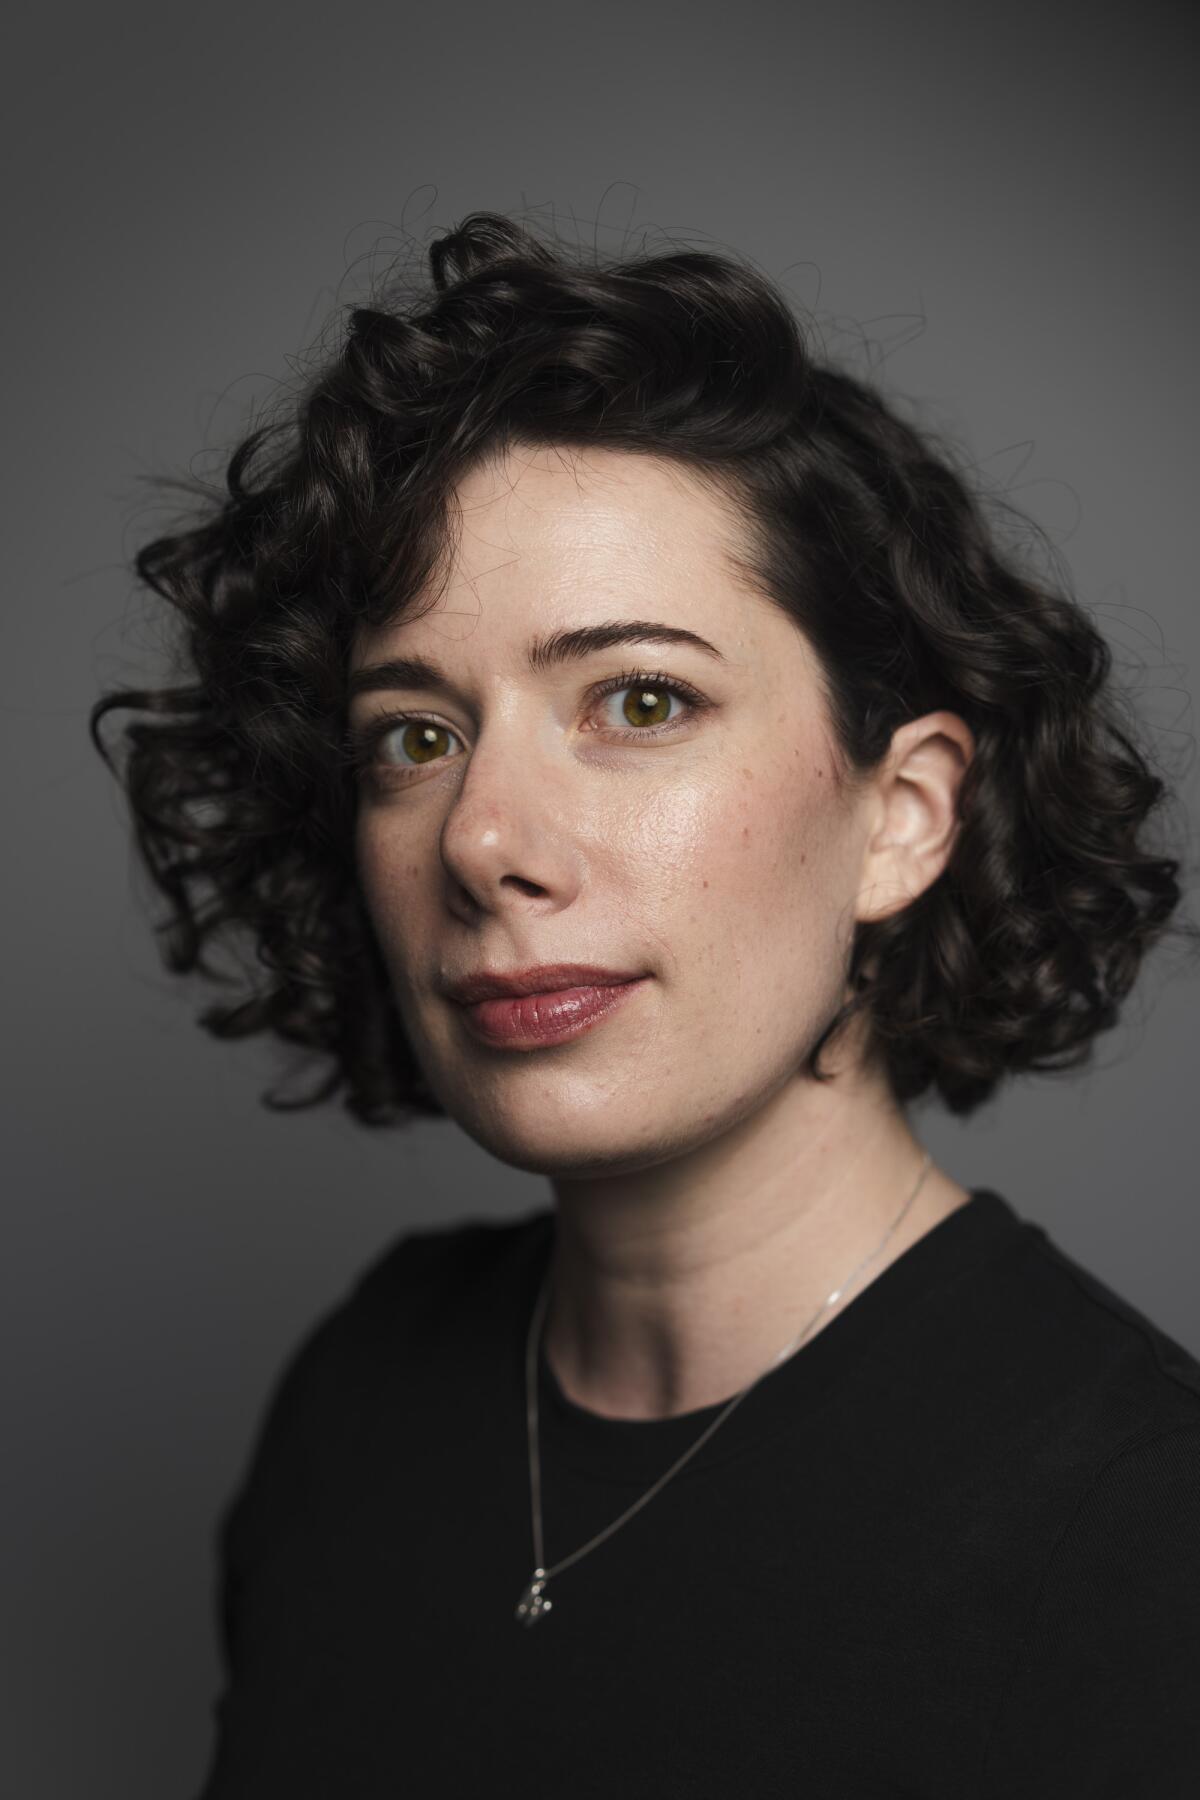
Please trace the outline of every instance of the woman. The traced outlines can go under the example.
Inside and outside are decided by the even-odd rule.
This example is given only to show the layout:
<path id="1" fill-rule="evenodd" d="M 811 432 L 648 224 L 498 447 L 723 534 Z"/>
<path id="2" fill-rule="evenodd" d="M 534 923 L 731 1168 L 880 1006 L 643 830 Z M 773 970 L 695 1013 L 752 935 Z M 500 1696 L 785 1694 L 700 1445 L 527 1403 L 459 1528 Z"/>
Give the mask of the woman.
<path id="1" fill-rule="evenodd" d="M 1190 1796 L 1200 1778 L 1200 1364 L 988 1187 L 966 1189 L 931 1162 L 907 1115 L 922 1094 L 965 1116 L 1016 1072 L 1077 1066 L 1117 1015 L 1147 949 L 1176 923 L 1179 863 L 1146 843 L 1165 786 L 1118 721 L 1105 643 L 1078 605 L 1017 569 L 949 460 L 866 385 L 815 357 L 782 297 L 749 265 L 692 251 L 599 265 L 480 212 L 431 247 L 432 290 L 398 288 L 361 310 L 294 417 L 252 434 L 230 462 L 227 497 L 140 554 L 139 575 L 182 616 L 183 688 L 110 694 L 95 708 L 139 707 L 124 773 L 143 856 L 170 903 L 170 966 L 202 970 L 209 941 L 252 940 L 267 978 L 202 1019 L 219 1036 L 272 1032 L 331 1065 L 304 1105 L 335 1094 L 364 1125 L 448 1115 L 501 1161 L 548 1176 L 554 1205 L 508 1224 L 480 1219 L 402 1235 L 309 1334 L 282 1374 L 220 1535 L 225 1678 L 203 1800 L 434 1795 Z"/>

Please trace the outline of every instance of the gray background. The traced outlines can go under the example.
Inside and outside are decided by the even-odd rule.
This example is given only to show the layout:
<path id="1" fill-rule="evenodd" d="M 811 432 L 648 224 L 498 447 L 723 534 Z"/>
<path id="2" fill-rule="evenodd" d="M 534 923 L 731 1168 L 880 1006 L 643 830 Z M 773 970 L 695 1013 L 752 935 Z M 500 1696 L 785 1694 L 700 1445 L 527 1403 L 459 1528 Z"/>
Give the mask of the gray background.
<path id="1" fill-rule="evenodd" d="M 7 530 L 0 715 L 5 736 L 6 1200 L 3 1753 L 6 1792 L 33 1796 L 189 1797 L 206 1763 L 218 1669 L 211 1611 L 212 1523 L 239 1473 L 270 1382 L 297 1338 L 386 1240 L 425 1222 L 543 1205 L 545 1185 L 492 1162 L 451 1123 L 371 1136 L 338 1112 L 272 1117 L 256 1098 L 277 1067 L 262 1045 L 220 1046 L 191 1023 L 203 998 L 159 969 L 117 792 L 85 739 L 85 714 L 100 685 L 154 674 L 156 615 L 135 597 L 126 561 L 157 519 L 143 475 L 196 465 L 208 472 L 337 302 L 355 298 L 378 263 L 478 207 L 530 211 L 613 250 L 656 230 L 744 251 L 819 315 L 831 348 L 848 347 L 959 439 L 988 483 L 1038 521 L 1112 641 L 1195 828 L 1196 436 L 1195 34 L 1183 6 L 741 5 L 448 8 L 433 20 L 403 6 L 166 6 L 160 1 L 50 14 L 10 52 L 5 360 Z M 1197 1353 L 1196 981 L 1157 958 L 1086 1076 L 1027 1080 L 963 1126 L 930 1111 L 919 1123 L 936 1156 L 963 1183 L 992 1185 Z"/>

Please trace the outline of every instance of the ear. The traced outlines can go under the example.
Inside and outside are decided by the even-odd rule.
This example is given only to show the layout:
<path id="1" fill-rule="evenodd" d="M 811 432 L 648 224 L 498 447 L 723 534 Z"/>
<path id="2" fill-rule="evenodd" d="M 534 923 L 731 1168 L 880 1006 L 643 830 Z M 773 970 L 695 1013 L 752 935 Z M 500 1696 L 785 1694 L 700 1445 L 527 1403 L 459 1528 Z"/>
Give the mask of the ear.
<path id="1" fill-rule="evenodd" d="M 882 919 L 902 910 L 933 882 L 947 865 L 958 830 L 957 799 L 961 781 L 976 749 L 971 729 L 955 713 L 939 711 L 905 723 L 893 736 L 892 743 L 868 787 L 868 830 L 855 916 L 858 921 Z"/>

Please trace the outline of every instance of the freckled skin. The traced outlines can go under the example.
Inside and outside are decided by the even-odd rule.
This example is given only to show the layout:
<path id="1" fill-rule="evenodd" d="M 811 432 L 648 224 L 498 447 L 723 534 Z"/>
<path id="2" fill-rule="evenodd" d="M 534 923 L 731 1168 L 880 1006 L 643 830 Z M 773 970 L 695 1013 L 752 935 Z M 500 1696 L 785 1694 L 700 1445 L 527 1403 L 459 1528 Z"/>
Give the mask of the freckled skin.
<path id="1" fill-rule="evenodd" d="M 519 450 L 472 471 L 457 489 L 463 524 L 448 583 L 432 610 L 357 641 L 354 663 L 422 653 L 449 668 L 459 691 L 360 695 L 351 719 L 401 709 L 430 717 L 453 734 L 435 759 L 361 790 L 356 845 L 360 881 L 401 1014 L 429 1082 L 453 1118 L 496 1158 L 551 1178 L 559 1210 L 559 1270 L 546 1332 L 567 1390 L 636 1417 L 682 1408 L 780 1346 L 808 1286 L 845 1274 L 898 1208 L 897 1177 L 919 1161 L 919 1149 L 877 1082 L 852 1076 L 826 1093 L 794 1073 L 845 993 L 845 969 L 856 919 L 891 910 L 935 877 L 949 848 L 956 721 L 912 728 L 923 776 L 910 790 L 851 789 L 824 776 L 835 756 L 812 651 L 789 616 L 737 577 L 725 558 L 737 516 L 663 459 L 614 451 Z M 437 976 L 566 959 L 652 974 L 609 1021 L 560 1046 L 514 1053 L 477 1044 L 437 988 Z M 690 646 L 627 645 L 533 675 L 523 655 L 534 635 L 619 618 L 653 619 L 699 632 L 725 654 L 723 663 Z M 637 667 L 692 683 L 711 704 L 670 733 L 632 727 L 621 706 L 638 684 L 592 698 L 594 684 Z M 942 1208 L 966 1193 L 939 1174 L 927 1191 Z M 393 767 L 406 765 L 399 726 L 387 740 Z M 727 1304 L 734 1266 L 738 1292 L 754 1299 L 738 1313 Z M 686 718 L 687 699 L 671 698 L 671 718 Z M 630 1316 L 629 1283 L 642 1297 Z"/>

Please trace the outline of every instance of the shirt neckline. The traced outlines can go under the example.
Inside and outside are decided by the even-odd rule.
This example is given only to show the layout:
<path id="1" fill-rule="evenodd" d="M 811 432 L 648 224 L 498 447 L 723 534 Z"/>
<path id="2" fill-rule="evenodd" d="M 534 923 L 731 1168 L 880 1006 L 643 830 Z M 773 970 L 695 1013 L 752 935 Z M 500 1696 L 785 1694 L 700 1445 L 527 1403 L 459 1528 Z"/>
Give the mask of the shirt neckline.
<path id="1" fill-rule="evenodd" d="M 846 1372 L 875 1344 L 891 1348 L 905 1321 L 919 1319 L 922 1299 L 967 1273 L 1023 1236 L 1029 1227 L 1004 1197 L 991 1188 L 975 1187 L 967 1201 L 912 1244 L 830 1320 L 818 1334 L 758 1381 L 674 1478 L 680 1480 L 740 1456 L 784 1430 L 789 1430 L 829 1399 Z M 542 1458 L 616 1485 L 653 1482 L 691 1446 L 728 1404 L 728 1398 L 667 1420 L 613 1419 L 576 1404 L 563 1392 L 540 1345 L 538 1361 L 539 1444 Z M 519 1307 L 515 1364 L 524 1414 L 525 1348 L 530 1315 L 553 1245 L 553 1210 L 536 1216 L 533 1246 Z"/>

